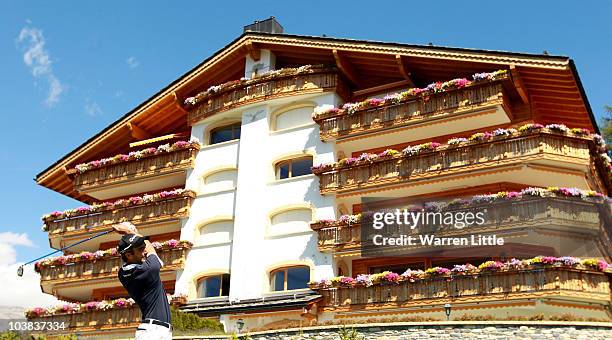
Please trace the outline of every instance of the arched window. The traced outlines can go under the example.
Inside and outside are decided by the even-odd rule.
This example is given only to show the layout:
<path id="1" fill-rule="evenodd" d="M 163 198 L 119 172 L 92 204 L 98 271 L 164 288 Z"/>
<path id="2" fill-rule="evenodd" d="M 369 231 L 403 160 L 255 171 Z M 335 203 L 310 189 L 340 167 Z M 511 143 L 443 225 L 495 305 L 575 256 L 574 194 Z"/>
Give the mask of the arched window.
<path id="1" fill-rule="evenodd" d="M 232 241 L 233 229 L 233 220 L 224 220 L 222 221 L 214 222 L 206 224 L 200 227 L 198 236 L 196 244 L 201 246 L 202 245 L 210 245 L 228 243 Z"/>
<path id="2" fill-rule="evenodd" d="M 270 273 L 270 286 L 272 291 L 282 291 L 300 289 L 307 288 L 310 280 L 310 268 L 307 266 L 295 266 L 291 267 L 287 267 L 276 269 Z"/>
<path id="3" fill-rule="evenodd" d="M 240 122 L 215 128 L 210 131 L 210 145 L 211 145 L 228 141 L 238 139 L 240 138 L 241 124 Z"/>
<path id="4" fill-rule="evenodd" d="M 225 296 L 229 296 L 230 282 L 230 274 L 220 274 L 211 276 L 204 277 L 199 279 L 197 283 L 197 297 L 200 298 L 216 297 Z"/>
<path id="5" fill-rule="evenodd" d="M 305 156 L 302 157 L 286 160 L 276 163 L 275 168 L 276 178 L 277 180 L 307 175 L 312 173 L 311 169 L 313 162 L 313 156 Z"/>
<path id="6" fill-rule="evenodd" d="M 281 130 L 313 123 L 312 118 L 312 114 L 314 110 L 314 106 L 305 106 L 287 110 L 275 115 L 274 126 L 274 130 Z"/>
<path id="7" fill-rule="evenodd" d="M 237 175 L 237 169 L 228 169 L 215 172 L 204 177 L 202 182 L 203 186 L 202 190 L 205 192 L 214 192 L 226 190 L 234 189 L 236 185 Z"/>
<path id="8" fill-rule="evenodd" d="M 312 213 L 311 209 L 305 208 L 298 208 L 296 209 L 286 210 L 273 215 L 271 218 L 271 222 L 272 226 L 282 228 L 283 226 L 296 225 L 301 225 L 303 224 L 307 226 L 312 220 Z"/>

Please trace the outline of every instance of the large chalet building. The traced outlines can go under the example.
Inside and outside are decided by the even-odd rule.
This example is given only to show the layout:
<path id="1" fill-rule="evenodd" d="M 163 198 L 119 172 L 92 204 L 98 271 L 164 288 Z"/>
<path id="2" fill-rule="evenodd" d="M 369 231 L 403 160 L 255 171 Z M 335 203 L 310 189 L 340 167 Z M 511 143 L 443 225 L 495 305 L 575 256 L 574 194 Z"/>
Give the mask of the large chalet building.
<path id="1" fill-rule="evenodd" d="M 221 321 L 228 332 L 353 322 L 445 319 L 444 304 L 452 305 L 452 315 L 494 315 L 510 319 L 569 314 L 591 321 L 611 318 L 610 274 L 604 261 L 612 260 L 609 223 L 610 163 L 573 60 L 567 57 L 284 34 L 274 18 L 245 27 L 245 33 L 36 176 L 36 183 L 88 205 L 79 208 L 53 212 L 42 217 L 51 247 L 57 249 L 108 229 L 114 223 L 129 221 L 152 238 L 165 265 L 160 274 L 175 307 Z M 68 302 L 55 308 L 29 310 L 28 318 L 67 322 L 69 333 L 107 338 L 132 336 L 141 316 L 116 277 L 121 260 L 116 253 L 117 234 L 109 234 L 72 247 L 62 256 L 38 262 L 42 291 Z M 404 202 L 447 202 L 458 197 L 464 198 L 461 204 L 447 204 L 444 209 L 465 209 L 483 202 L 489 205 L 483 232 L 507 236 L 503 253 L 461 249 L 438 257 L 426 248 L 409 256 L 364 256 L 360 237 L 362 202 L 368 199 L 395 206 Z"/>

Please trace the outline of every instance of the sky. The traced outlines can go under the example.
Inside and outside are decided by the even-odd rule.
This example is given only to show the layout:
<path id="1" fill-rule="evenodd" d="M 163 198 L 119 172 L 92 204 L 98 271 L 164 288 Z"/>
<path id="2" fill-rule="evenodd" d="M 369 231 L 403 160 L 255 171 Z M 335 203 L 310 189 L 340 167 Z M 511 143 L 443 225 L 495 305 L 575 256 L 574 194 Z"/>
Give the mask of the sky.
<path id="1" fill-rule="evenodd" d="M 17 279 L 15 273 L 17 265 L 51 251 L 46 234 L 41 231 L 40 216 L 50 211 L 67 209 L 82 205 L 76 201 L 36 185 L 33 179 L 38 173 L 240 35 L 245 24 L 274 15 L 284 27 L 286 33 L 408 43 L 536 53 L 546 50 L 551 54 L 569 56 L 574 59 L 591 105 L 598 119 L 603 113 L 603 105 L 612 105 L 612 28 L 609 24 L 612 2 L 538 1 L 517 0 L 496 5 L 492 1 L 376 2 L 307 1 L 299 2 L 261 1 L 178 2 L 164 1 L 8 1 L 0 2 L 0 112 L 2 119 L 0 158 L 0 184 L 6 193 L 0 197 L 0 277 L 0 306 L 12 305 L 27 306 L 52 303 L 51 297 L 32 293 L 40 291 L 38 279 L 30 265 L 23 278 Z"/>

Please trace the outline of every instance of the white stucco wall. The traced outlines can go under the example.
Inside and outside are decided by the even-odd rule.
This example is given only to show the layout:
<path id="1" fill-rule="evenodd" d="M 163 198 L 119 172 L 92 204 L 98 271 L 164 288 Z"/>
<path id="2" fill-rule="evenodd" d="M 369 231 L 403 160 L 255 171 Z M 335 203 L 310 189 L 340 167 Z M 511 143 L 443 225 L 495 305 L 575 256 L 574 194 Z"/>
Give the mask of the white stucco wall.
<path id="1" fill-rule="evenodd" d="M 242 123 L 240 140 L 203 147 L 197 156 L 194 169 L 188 174 L 187 187 L 199 193 L 193 204 L 189 219 L 183 225 L 181 238 L 190 240 L 196 244 L 188 256 L 184 271 L 179 273 L 177 281 L 177 292 L 183 292 L 193 286 L 193 280 L 203 274 L 226 270 L 231 273 L 230 290 L 230 301 L 261 297 L 269 293 L 269 271 L 280 266 L 303 264 L 311 267 L 311 279 L 319 279 L 333 275 L 332 256 L 318 251 L 316 234 L 309 228 L 292 228 L 286 231 L 270 228 L 271 216 L 286 209 L 295 208 L 312 208 L 312 219 L 335 219 L 333 197 L 324 197 L 319 194 L 318 180 L 316 176 L 310 175 L 282 180 L 275 180 L 274 167 L 275 161 L 302 155 L 313 155 L 313 164 L 334 161 L 333 145 L 320 141 L 318 125 L 314 123 L 279 131 L 272 131 L 274 114 L 283 108 L 302 103 L 310 103 L 315 106 L 326 104 L 337 105 L 340 100 L 337 95 L 330 93 L 323 94 L 292 97 L 230 110 L 216 117 L 211 117 L 192 127 L 192 135 L 207 144 L 207 131 L 224 121 L 229 122 L 239 119 Z M 197 246 L 198 228 L 210 222 L 234 217 L 231 241 L 215 245 Z M 237 168 L 236 189 L 210 193 L 202 184 L 204 177 L 219 170 Z"/>

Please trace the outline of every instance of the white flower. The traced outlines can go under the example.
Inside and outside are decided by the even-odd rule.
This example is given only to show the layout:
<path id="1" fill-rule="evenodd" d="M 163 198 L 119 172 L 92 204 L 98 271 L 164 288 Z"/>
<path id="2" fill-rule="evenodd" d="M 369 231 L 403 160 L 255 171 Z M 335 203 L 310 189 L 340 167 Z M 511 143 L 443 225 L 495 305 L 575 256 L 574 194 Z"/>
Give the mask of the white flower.
<path id="1" fill-rule="evenodd" d="M 169 143 L 164 144 L 160 145 L 157 148 L 158 151 L 169 152 L 171 149 L 171 147 Z"/>
<path id="2" fill-rule="evenodd" d="M 195 143 L 200 144 L 200 142 L 198 138 L 194 136 L 191 136 L 191 137 L 189 141 L 190 143 L 194 143 L 195 145 Z"/>
<path id="3" fill-rule="evenodd" d="M 324 114 L 333 109 L 334 107 L 334 106 L 329 104 L 326 104 L 322 105 L 315 107 L 313 114 L 313 117 Z"/>

